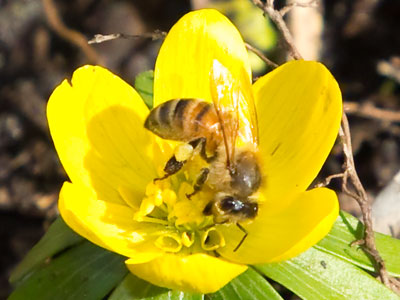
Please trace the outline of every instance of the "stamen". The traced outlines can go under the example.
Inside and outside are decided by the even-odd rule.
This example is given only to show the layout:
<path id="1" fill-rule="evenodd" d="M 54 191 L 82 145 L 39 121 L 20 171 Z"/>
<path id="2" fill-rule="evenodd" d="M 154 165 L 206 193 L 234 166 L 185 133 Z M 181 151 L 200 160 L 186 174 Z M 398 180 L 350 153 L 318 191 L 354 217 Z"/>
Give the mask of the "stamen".
<path id="1" fill-rule="evenodd" d="M 204 160 L 199 157 L 192 146 L 188 144 L 182 144 L 175 148 L 174 155 L 178 161 L 190 160 L 181 171 L 161 181 L 150 181 L 146 187 L 145 195 L 133 216 L 136 221 L 154 224 L 162 225 L 162 229 L 154 233 L 155 245 L 164 251 L 173 253 L 182 252 L 195 253 L 208 251 L 212 255 L 213 251 L 225 246 L 225 240 L 223 235 L 214 226 L 213 216 L 205 216 L 203 212 L 204 208 L 213 196 L 213 190 L 209 188 L 206 184 L 201 191 L 190 200 L 185 195 L 193 191 L 193 185 L 199 175 L 200 170 L 206 166 Z M 173 153 L 168 151 L 168 155 L 162 152 L 157 158 L 164 157 L 163 163 L 168 160 L 169 154 Z"/>
<path id="2" fill-rule="evenodd" d="M 193 232 L 183 232 L 182 235 L 181 240 L 183 245 L 188 248 L 192 246 L 195 241 L 194 236 L 195 236 Z"/>
<path id="3" fill-rule="evenodd" d="M 162 192 L 162 201 L 169 206 L 173 206 L 176 202 L 177 200 L 177 196 L 175 192 L 173 190 L 169 189 L 164 189 Z"/>
<path id="4" fill-rule="evenodd" d="M 168 214 L 169 210 L 168 212 L 168 208 L 166 204 L 164 202 L 162 205 L 158 206 L 159 209 L 166 214 Z"/>
<path id="5" fill-rule="evenodd" d="M 147 197 L 143 199 L 139 209 L 136 213 L 135 211 L 134 217 L 133 217 L 135 221 L 141 222 L 143 218 L 152 212 L 155 206 L 153 203 L 153 199 Z"/>
<path id="6" fill-rule="evenodd" d="M 140 221 L 138 220 L 140 222 L 146 222 L 155 224 L 159 224 L 167 226 L 171 224 L 167 221 L 162 219 L 152 217 L 144 216 L 142 217 L 140 217 Z"/>

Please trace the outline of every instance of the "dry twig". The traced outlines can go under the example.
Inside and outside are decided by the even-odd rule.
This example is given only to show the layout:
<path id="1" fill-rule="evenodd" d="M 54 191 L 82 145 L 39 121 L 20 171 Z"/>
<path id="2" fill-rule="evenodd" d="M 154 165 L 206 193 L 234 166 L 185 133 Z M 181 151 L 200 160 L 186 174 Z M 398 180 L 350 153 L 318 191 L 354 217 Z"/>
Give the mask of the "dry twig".
<path id="1" fill-rule="evenodd" d="M 283 18 L 290 10 L 296 7 L 301 7 L 305 8 L 310 7 L 318 7 L 318 0 L 312 0 L 306 3 L 295 2 L 287 4 L 286 6 L 279 10 L 279 11 Z"/>
<path id="2" fill-rule="evenodd" d="M 283 16 L 279 11 L 274 8 L 274 0 L 266 0 L 266 3 L 264 3 L 260 0 L 252 0 L 255 5 L 262 9 L 264 13 L 268 15 L 271 20 L 275 23 L 279 30 L 282 36 L 288 50 L 291 56 L 295 59 L 302 59 L 301 55 L 298 51 L 294 44 L 293 39 L 284 20 L 283 21 Z"/>
<path id="3" fill-rule="evenodd" d="M 344 171 L 342 174 L 336 174 L 327 178 L 327 182 L 334 178 L 342 177 L 342 188 L 343 192 L 355 199 L 358 203 L 362 212 L 365 228 L 363 240 L 354 242 L 364 245 L 363 249 L 367 252 L 374 261 L 376 270 L 382 281 L 387 287 L 392 288 L 386 268 L 384 262 L 376 248 L 373 227 L 372 229 L 371 207 L 365 190 L 356 172 L 352 151 L 350 131 L 348 121 L 345 113 L 343 113 L 342 124 L 339 134 L 343 145 L 343 150 L 345 158 Z M 301 55 L 296 48 L 294 44 L 293 39 L 283 19 L 282 13 L 274 8 L 274 0 L 266 0 L 266 4 L 259 0 L 252 0 L 257 6 L 263 10 L 277 26 L 292 56 L 296 59 L 302 59 Z M 288 10 L 284 8 L 283 11 L 285 12 Z M 353 187 L 350 190 L 349 186 Z"/>
<path id="4" fill-rule="evenodd" d="M 92 47 L 88 45 L 86 38 L 80 33 L 76 31 L 69 29 L 62 21 L 59 15 L 56 7 L 53 0 L 42 0 L 43 5 L 46 16 L 50 27 L 59 35 L 63 38 L 69 41 L 79 47 L 84 53 L 90 62 L 97 64 L 102 64 L 102 59 Z"/>
<path id="5" fill-rule="evenodd" d="M 155 30 L 154 32 L 149 33 L 145 33 L 138 35 L 132 35 L 121 33 L 115 33 L 106 35 L 100 34 L 96 34 L 92 39 L 88 41 L 88 44 L 97 44 L 121 38 L 124 39 L 129 39 L 146 38 L 150 38 L 153 40 L 164 39 L 167 34 L 168 33 L 159 30 Z"/>
<path id="6" fill-rule="evenodd" d="M 88 44 L 98 44 L 109 41 L 122 38 L 123 39 L 149 38 L 153 40 L 164 39 L 167 33 L 159 30 L 155 30 L 154 32 L 137 35 L 132 35 L 121 33 L 114 33 L 105 35 L 103 34 L 96 34 L 92 39 L 88 41 Z M 269 66 L 272 68 L 278 67 L 278 65 L 269 59 L 259 50 L 248 43 L 245 43 L 246 49 L 254 53 Z"/>
<path id="7" fill-rule="evenodd" d="M 275 68 L 279 65 L 270 60 L 265 56 L 264 56 L 262 52 L 248 43 L 245 43 L 246 49 L 254 53 L 269 66 L 274 69 Z"/>
<path id="8" fill-rule="evenodd" d="M 346 114 L 343 112 L 342 123 L 339 133 L 343 146 L 343 150 L 345 159 L 344 166 L 345 172 L 343 177 L 342 188 L 343 192 L 356 200 L 360 207 L 362 212 L 363 220 L 365 227 L 363 240 L 354 242 L 353 245 L 359 244 L 364 245 L 363 249 L 373 258 L 376 266 L 376 269 L 382 281 L 387 287 L 391 288 L 392 286 L 389 279 L 389 276 L 386 269 L 385 264 L 376 247 L 373 228 L 372 224 L 371 209 L 367 194 L 360 180 L 356 171 L 352 151 L 350 130 Z M 349 183 L 353 186 L 354 191 L 349 190 Z"/>
<path id="9" fill-rule="evenodd" d="M 346 173 L 337 173 L 339 174 L 334 174 L 327 177 L 326 177 L 324 181 L 320 183 L 315 185 L 316 189 L 318 187 L 324 187 L 329 185 L 332 179 L 338 178 L 342 178 L 347 175 L 344 174 Z"/>
<path id="10" fill-rule="evenodd" d="M 382 61 L 378 62 L 377 66 L 377 70 L 379 74 L 392 78 L 394 80 L 398 83 L 400 83 L 400 58 L 398 57 L 393 57 L 388 61 Z"/>
<path id="11" fill-rule="evenodd" d="M 344 111 L 349 114 L 352 114 L 368 118 L 376 119 L 391 122 L 400 122 L 400 112 L 396 111 L 393 111 L 385 109 L 378 108 L 374 106 L 370 103 L 361 104 L 356 102 L 344 102 Z"/>

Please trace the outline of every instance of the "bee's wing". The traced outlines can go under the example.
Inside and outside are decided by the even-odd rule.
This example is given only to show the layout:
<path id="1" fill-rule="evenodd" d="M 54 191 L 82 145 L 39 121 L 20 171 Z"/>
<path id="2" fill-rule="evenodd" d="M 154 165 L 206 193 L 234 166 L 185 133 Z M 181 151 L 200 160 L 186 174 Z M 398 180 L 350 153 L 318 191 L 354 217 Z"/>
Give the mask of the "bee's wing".
<path id="1" fill-rule="evenodd" d="M 246 72 L 243 67 L 240 73 L 240 91 L 242 95 L 239 99 L 239 120 L 240 124 L 239 129 L 239 135 L 241 140 L 245 142 L 252 143 L 258 147 L 259 139 L 258 120 L 254 97 L 253 95 L 251 82 L 248 78 Z"/>
<path id="2" fill-rule="evenodd" d="M 217 60 L 214 60 L 210 75 L 211 96 L 218 116 L 224 141 L 227 158 L 227 165 L 232 171 L 234 161 L 235 149 L 238 135 L 240 142 L 245 142 L 258 143 L 257 124 L 257 119 L 253 96 L 251 89 L 251 84 L 244 69 L 240 72 L 241 74 L 239 78 L 234 78 L 230 71 Z"/>

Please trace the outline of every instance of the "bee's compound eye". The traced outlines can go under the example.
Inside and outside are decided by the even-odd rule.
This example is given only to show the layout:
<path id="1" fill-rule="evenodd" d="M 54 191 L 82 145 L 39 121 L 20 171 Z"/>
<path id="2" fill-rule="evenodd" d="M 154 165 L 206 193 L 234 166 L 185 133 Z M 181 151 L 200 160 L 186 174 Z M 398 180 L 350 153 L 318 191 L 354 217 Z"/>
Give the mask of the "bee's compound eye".
<path id="1" fill-rule="evenodd" d="M 226 196 L 221 200 L 220 209 L 226 212 L 237 213 L 241 212 L 244 206 L 243 202 L 240 200 L 231 196 Z"/>
<path id="2" fill-rule="evenodd" d="M 258 212 L 258 204 L 256 203 L 250 203 L 246 206 L 248 207 L 248 211 L 247 214 L 249 218 L 253 218 L 257 216 Z"/>
<path id="3" fill-rule="evenodd" d="M 203 210 L 203 214 L 207 216 L 208 216 L 212 214 L 212 210 L 213 202 L 209 202 L 205 207 Z"/>

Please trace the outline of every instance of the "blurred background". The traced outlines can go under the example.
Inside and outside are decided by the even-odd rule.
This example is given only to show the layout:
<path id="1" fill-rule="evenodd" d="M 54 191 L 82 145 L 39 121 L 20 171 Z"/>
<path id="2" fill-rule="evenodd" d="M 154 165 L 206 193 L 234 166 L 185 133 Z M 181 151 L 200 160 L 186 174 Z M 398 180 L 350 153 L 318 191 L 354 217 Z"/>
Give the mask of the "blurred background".
<path id="1" fill-rule="evenodd" d="M 156 30 L 167 31 L 185 12 L 205 7 L 215 7 L 229 17 L 238 27 L 246 41 L 279 64 L 288 59 L 275 28 L 249 0 L 73 0 L 0 0 L 0 299 L 6 298 L 10 291 L 8 277 L 12 269 L 40 238 L 57 215 L 57 201 L 59 189 L 67 177 L 57 158 L 49 133 L 46 118 L 46 102 L 53 89 L 65 78 L 69 78 L 77 67 L 87 63 L 104 65 L 132 85 L 138 73 L 154 68 L 155 58 L 162 41 L 149 38 L 121 39 L 93 45 L 86 44 L 95 34 L 124 33 L 134 35 L 142 35 Z M 295 8 L 286 14 L 286 19 L 294 36 L 296 44 L 305 59 L 320 60 L 329 68 L 339 82 L 350 121 L 355 161 L 361 180 L 374 204 L 375 223 L 380 230 L 396 236 L 399 232 L 400 177 L 395 176 L 400 167 L 400 0 L 327 0 L 313 2 L 310 8 Z M 340 144 L 336 144 L 316 183 L 322 181 L 326 176 L 340 172 L 343 161 Z M 329 185 L 339 193 L 341 208 L 358 217 L 360 213 L 356 202 L 340 192 L 341 181 L 336 179 Z M 272 70 L 252 53 L 252 61 L 255 78 Z M 278 7 L 284 7 L 285 1 L 275 1 Z"/>

